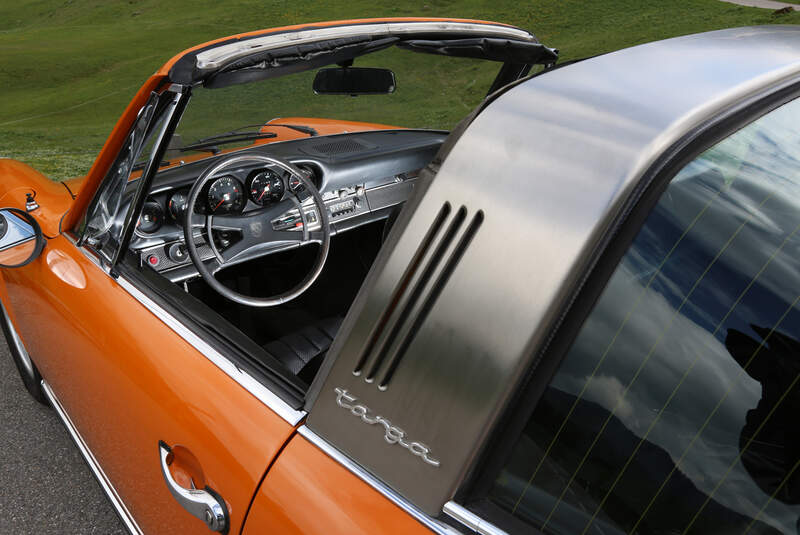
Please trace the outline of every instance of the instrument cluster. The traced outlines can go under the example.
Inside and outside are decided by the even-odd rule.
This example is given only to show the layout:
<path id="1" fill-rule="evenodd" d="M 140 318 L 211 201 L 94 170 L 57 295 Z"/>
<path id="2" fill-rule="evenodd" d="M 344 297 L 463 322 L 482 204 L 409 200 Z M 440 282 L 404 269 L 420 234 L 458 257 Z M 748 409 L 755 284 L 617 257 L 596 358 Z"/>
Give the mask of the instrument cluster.
<path id="1" fill-rule="evenodd" d="M 266 167 L 252 170 L 240 178 L 234 174 L 224 174 L 211 181 L 200 195 L 195 211 L 199 213 L 218 215 L 226 215 L 243 213 L 250 202 L 253 209 L 284 200 L 287 191 L 295 193 L 301 189 L 300 180 L 289 173 Z M 181 227 L 188 202 L 189 187 L 185 188 L 151 196 L 145 204 L 136 229 L 137 233 L 144 236 L 151 236 L 167 225 Z M 314 179 L 314 173 L 306 167 L 300 167 L 307 178 Z"/>

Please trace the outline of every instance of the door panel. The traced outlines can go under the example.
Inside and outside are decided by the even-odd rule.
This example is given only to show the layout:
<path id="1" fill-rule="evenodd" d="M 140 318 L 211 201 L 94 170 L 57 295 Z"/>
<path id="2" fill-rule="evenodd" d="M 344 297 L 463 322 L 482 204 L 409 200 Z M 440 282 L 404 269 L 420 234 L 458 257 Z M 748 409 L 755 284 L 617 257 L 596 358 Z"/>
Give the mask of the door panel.
<path id="1" fill-rule="evenodd" d="M 138 302 L 62 235 L 49 241 L 43 254 L 27 267 L 3 271 L 7 296 L 3 296 L 27 349 L 123 500 L 145 533 L 210 533 L 203 523 L 186 513 L 168 492 L 160 470 L 158 441 L 185 448 L 197 461 L 194 477 L 202 478 L 229 503 L 232 533 L 239 532 L 248 505 L 266 468 L 293 431 L 291 426 L 235 382 Z"/>
<path id="2" fill-rule="evenodd" d="M 243 535 L 259 535 L 265 533 L 279 533 L 283 535 L 382 535 L 396 534 L 411 535 L 432 534 L 429 530 L 395 504 L 327 455 L 301 435 L 295 435 L 271 468 L 257 494 L 247 519 Z"/>

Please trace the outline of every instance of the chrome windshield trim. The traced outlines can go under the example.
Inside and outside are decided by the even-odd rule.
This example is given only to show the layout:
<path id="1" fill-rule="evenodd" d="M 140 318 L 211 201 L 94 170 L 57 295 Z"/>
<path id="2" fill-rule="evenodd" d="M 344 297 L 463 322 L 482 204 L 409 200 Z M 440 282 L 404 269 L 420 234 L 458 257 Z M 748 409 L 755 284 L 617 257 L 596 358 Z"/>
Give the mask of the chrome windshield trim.
<path id="1" fill-rule="evenodd" d="M 294 427 L 306 416 L 306 412 L 294 409 L 265 386 L 231 361 L 190 330 L 176 318 L 153 301 L 123 276 L 119 276 L 115 280 L 122 288 L 177 334 L 226 374 L 289 424 Z M 94 255 L 84 247 L 77 247 L 75 240 L 71 235 L 65 234 L 68 240 L 72 242 L 88 259 L 105 273 L 110 276 L 107 266 L 103 265 L 99 258 Z"/>
<path id="2" fill-rule="evenodd" d="M 426 527 L 440 535 L 464 535 L 461 531 L 427 515 L 395 491 L 386 485 L 349 458 L 306 426 L 302 425 L 298 429 L 298 433 L 330 457 L 394 503 Z"/>
<path id="3" fill-rule="evenodd" d="M 385 22 L 369 24 L 350 24 L 343 26 L 316 28 L 263 36 L 218 46 L 201 52 L 196 55 L 196 68 L 202 71 L 209 71 L 217 69 L 230 62 L 252 54 L 289 45 L 295 45 L 343 37 L 399 35 L 423 32 L 469 34 L 532 41 L 536 39 L 527 31 L 517 28 L 492 24 L 444 21 L 408 22 Z"/>
<path id="4" fill-rule="evenodd" d="M 479 516 L 453 501 L 449 501 L 444 506 L 443 511 L 452 518 L 463 524 L 472 530 L 482 535 L 508 535 L 507 532 L 486 521 Z"/>
<path id="5" fill-rule="evenodd" d="M 135 535 L 144 535 L 133 516 L 127 508 L 121 498 L 71 420 L 55 394 L 47 382 L 42 380 L 41 385 L 46 396 L 67 429 L 72 439 L 83 456 L 101 487 L 114 507 L 119 517 L 129 532 Z"/>

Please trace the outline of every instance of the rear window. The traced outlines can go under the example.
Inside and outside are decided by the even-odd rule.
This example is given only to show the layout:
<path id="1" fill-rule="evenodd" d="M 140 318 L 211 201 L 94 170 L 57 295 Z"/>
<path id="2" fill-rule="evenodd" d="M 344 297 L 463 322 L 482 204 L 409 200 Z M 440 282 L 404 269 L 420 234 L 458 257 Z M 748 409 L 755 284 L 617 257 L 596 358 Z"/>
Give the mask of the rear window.
<path id="1" fill-rule="evenodd" d="M 490 500 L 520 521 L 548 533 L 733 534 L 798 533 L 800 509 L 800 310 L 800 103 L 792 102 L 755 121 L 690 162 L 670 183 L 611 278 L 548 387 L 490 491 Z"/>

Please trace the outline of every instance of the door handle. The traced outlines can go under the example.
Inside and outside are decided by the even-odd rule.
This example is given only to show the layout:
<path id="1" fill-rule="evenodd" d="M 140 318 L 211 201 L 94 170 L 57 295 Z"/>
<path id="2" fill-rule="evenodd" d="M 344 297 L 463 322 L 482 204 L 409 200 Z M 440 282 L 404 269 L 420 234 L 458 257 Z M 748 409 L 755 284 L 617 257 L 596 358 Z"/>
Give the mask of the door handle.
<path id="1" fill-rule="evenodd" d="M 170 472 L 169 467 L 173 459 L 171 455 L 171 449 L 164 441 L 159 441 L 159 449 L 161 469 L 166 485 L 173 497 L 177 500 L 179 504 L 191 514 L 204 522 L 210 530 L 227 534 L 229 526 L 229 517 L 227 507 L 221 497 L 207 485 L 204 489 L 186 489 L 177 483 Z"/>

